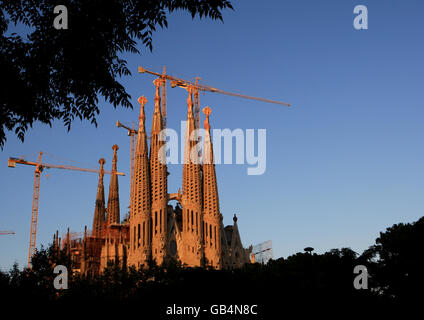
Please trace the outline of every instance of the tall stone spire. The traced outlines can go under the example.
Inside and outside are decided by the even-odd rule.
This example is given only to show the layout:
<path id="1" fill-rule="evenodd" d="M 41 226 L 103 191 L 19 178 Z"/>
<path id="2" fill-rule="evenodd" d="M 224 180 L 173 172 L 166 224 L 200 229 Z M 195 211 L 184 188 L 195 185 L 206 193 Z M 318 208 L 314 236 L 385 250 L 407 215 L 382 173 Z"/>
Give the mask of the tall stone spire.
<path id="1" fill-rule="evenodd" d="M 109 225 L 114 224 L 120 224 L 120 217 L 119 196 L 119 192 L 118 177 L 116 173 L 117 171 L 117 150 L 120 148 L 116 144 L 112 146 L 113 152 L 113 158 L 111 178 L 110 182 L 108 199 L 107 214 L 107 222 Z"/>
<path id="2" fill-rule="evenodd" d="M 104 166 L 105 161 L 102 157 L 99 161 L 100 166 L 99 177 L 95 207 L 92 233 L 93 231 L 93 236 L 98 237 L 100 236 L 103 229 L 105 225 L 105 205 L 104 186 L 103 182 L 104 172 L 103 166 Z"/>
<path id="3" fill-rule="evenodd" d="M 217 182 L 213 154 L 213 148 L 211 140 L 209 117 L 212 111 L 211 111 L 210 107 L 206 107 L 202 110 L 206 117 L 204 124 L 205 130 L 205 136 L 203 152 L 203 198 L 204 232 L 205 260 L 207 264 L 215 268 L 219 269 L 222 267 L 221 254 L 221 223 L 219 203 Z"/>
<path id="4" fill-rule="evenodd" d="M 147 102 L 146 98 L 143 96 L 138 99 L 140 106 L 140 110 L 139 123 L 134 166 L 133 187 L 133 196 L 131 200 L 130 229 L 130 247 L 128 260 L 128 264 L 138 267 L 142 264 L 145 264 L 151 255 L 151 196 L 150 173 L 148 153 L 147 137 L 145 127 L 145 116 L 144 107 Z"/>
<path id="5" fill-rule="evenodd" d="M 183 193 L 182 197 L 183 219 L 182 237 L 183 241 L 182 255 L 187 265 L 192 266 L 200 266 L 203 260 L 202 235 L 203 216 L 202 211 L 202 186 L 201 167 L 197 157 L 198 153 L 198 136 L 192 131 L 196 130 L 193 115 L 193 108 L 192 95 L 193 89 L 190 85 L 188 88 L 188 98 L 187 102 L 188 110 L 186 126 L 185 139 L 184 161 L 183 168 Z"/>
<path id="6" fill-rule="evenodd" d="M 167 236 L 167 204 L 168 200 L 167 179 L 166 150 L 166 143 L 162 135 L 162 118 L 160 106 L 160 80 L 156 79 L 154 83 L 156 87 L 155 102 L 154 110 L 151 133 L 150 148 L 150 163 L 151 185 L 151 194 L 152 206 L 151 210 L 152 218 L 152 253 L 153 257 L 159 265 L 162 263 L 165 257 Z"/>

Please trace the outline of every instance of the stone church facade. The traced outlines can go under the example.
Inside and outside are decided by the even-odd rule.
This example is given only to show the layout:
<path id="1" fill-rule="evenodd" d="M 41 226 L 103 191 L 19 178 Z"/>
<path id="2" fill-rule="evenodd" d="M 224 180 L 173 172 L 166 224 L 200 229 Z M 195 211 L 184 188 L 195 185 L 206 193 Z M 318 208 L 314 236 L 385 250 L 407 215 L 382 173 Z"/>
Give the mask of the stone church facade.
<path id="1" fill-rule="evenodd" d="M 245 249 L 242 244 L 235 214 L 232 225 L 224 227 L 219 201 L 218 186 L 213 157 L 213 149 L 210 132 L 210 119 L 211 109 L 207 107 L 203 109 L 205 116 L 204 126 L 205 132 L 202 161 L 196 161 L 195 155 L 200 153 L 196 148 L 200 138 L 196 136 L 193 112 L 192 88 L 188 87 L 187 116 L 185 138 L 182 188 L 176 193 L 168 193 L 168 173 L 165 159 L 166 141 L 160 138 L 163 130 L 160 97 L 160 84 L 157 79 L 154 83 L 156 87 L 153 116 L 150 135 L 150 147 L 147 142 L 146 119 L 144 108 L 147 102 L 145 97 L 139 98 L 140 112 L 136 146 L 129 216 L 125 221 L 120 222 L 117 165 L 117 154 L 118 146 L 113 146 L 114 153 L 107 209 L 105 203 L 103 180 L 103 170 L 104 160 L 100 159 L 100 172 L 92 231 L 90 235 L 86 231 L 83 239 L 78 245 L 70 243 L 69 238 L 63 244 L 67 243 L 74 258 L 79 264 L 79 271 L 83 273 L 99 273 L 112 261 L 118 262 L 124 265 L 138 267 L 146 266 L 149 259 L 155 260 L 158 265 L 174 259 L 187 267 L 237 268 L 250 261 L 249 256 L 252 248 Z M 173 200 L 177 201 L 175 208 L 168 203 Z"/>

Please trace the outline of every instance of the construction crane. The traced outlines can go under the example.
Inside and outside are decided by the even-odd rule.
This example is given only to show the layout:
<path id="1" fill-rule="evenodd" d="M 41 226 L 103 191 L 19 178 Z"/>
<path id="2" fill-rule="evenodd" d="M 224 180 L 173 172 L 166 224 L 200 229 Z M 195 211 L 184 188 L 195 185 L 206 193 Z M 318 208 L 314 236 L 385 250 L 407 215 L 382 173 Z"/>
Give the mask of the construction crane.
<path id="1" fill-rule="evenodd" d="M 265 98 L 261 98 L 249 96 L 245 95 L 221 90 L 208 85 L 199 84 L 198 81 L 201 78 L 196 77 L 194 82 L 174 77 L 166 74 L 166 70 L 164 66 L 162 74 L 148 70 L 139 66 L 137 71 L 140 73 L 146 73 L 157 76 L 161 82 L 161 93 L 163 124 L 163 128 L 166 128 L 166 81 L 169 80 L 172 88 L 177 87 L 181 87 L 186 89 L 190 89 L 193 91 L 194 109 L 194 116 L 196 124 L 196 128 L 200 128 L 200 109 L 199 92 L 211 92 L 216 93 L 248 99 L 264 102 L 268 103 L 277 104 L 290 107 L 290 103 L 281 102 Z"/>
<path id="2" fill-rule="evenodd" d="M 40 185 L 41 174 L 45 168 L 50 169 L 50 168 L 71 170 L 78 171 L 86 172 L 99 173 L 99 170 L 82 168 L 71 166 L 58 165 L 54 164 L 42 163 L 42 158 L 43 152 L 39 152 L 37 162 L 27 161 L 21 158 L 14 158 L 12 157 L 8 159 L 8 167 L 15 168 L 16 164 L 21 164 L 35 166 L 35 175 L 34 179 L 33 200 L 32 207 L 31 224 L 31 228 L 29 248 L 28 263 L 28 268 L 32 267 L 31 266 L 31 258 L 35 252 L 36 242 L 37 229 L 38 215 L 39 199 Z M 107 174 L 112 174 L 112 171 L 103 171 Z M 116 172 L 117 175 L 126 175 L 120 172 Z"/>
<path id="3" fill-rule="evenodd" d="M 164 65 L 162 74 L 148 70 L 139 66 L 138 71 L 141 73 L 148 73 L 157 76 L 160 82 L 161 92 L 161 103 L 162 127 L 166 130 L 167 125 L 167 96 L 166 92 L 167 84 L 167 80 L 169 80 L 172 88 L 177 87 L 193 90 L 194 110 L 194 116 L 196 124 L 196 128 L 200 128 L 200 107 L 199 92 L 213 92 L 233 96 L 264 102 L 287 106 L 291 106 L 288 103 L 276 101 L 264 98 L 253 97 L 249 96 L 225 91 L 206 85 L 199 84 L 200 77 L 196 77 L 194 82 L 174 77 L 166 74 L 166 68 Z M 131 141 L 130 158 L 130 194 L 132 194 L 132 187 L 134 170 L 135 152 L 135 136 L 137 132 L 134 127 L 134 122 L 131 128 L 123 124 L 119 121 L 117 121 L 116 125 L 127 130 L 128 136 L 130 136 Z M 165 132 L 166 137 L 166 131 Z"/>
<path id="4" fill-rule="evenodd" d="M 14 235 L 15 233 L 14 231 L 10 230 L 0 230 L 0 235 L 7 235 L 11 234 Z"/>
<path id="5" fill-rule="evenodd" d="M 130 144 L 130 153 L 131 151 L 130 158 L 130 195 L 132 190 L 132 189 L 134 165 L 135 159 L 135 135 L 137 134 L 137 130 L 135 130 L 135 126 L 134 121 L 132 124 L 132 128 L 129 127 L 123 124 L 119 121 L 117 121 L 116 126 L 119 128 L 123 128 L 127 130 L 128 136 L 130 136 L 131 143 Z"/>
<path id="6" fill-rule="evenodd" d="M 117 121 L 116 126 L 119 128 L 123 128 L 127 130 L 128 136 L 130 136 L 131 143 L 130 144 L 130 196 L 130 213 L 131 211 L 131 206 L 133 194 L 133 176 L 134 172 L 135 154 L 135 135 L 137 134 L 137 130 L 135 130 L 135 125 L 133 121 L 132 128 L 130 128 L 119 121 Z"/>

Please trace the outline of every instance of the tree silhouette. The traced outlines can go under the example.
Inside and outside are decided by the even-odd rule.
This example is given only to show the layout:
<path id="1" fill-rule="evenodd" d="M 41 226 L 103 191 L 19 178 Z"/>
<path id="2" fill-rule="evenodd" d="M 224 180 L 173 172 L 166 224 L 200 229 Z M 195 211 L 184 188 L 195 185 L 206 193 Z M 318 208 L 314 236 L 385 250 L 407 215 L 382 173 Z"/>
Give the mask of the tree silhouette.
<path id="1" fill-rule="evenodd" d="M 61 119 L 69 131 L 72 121 L 76 118 L 88 120 L 97 125 L 96 115 L 101 111 L 98 104 L 99 95 L 115 107 L 119 106 L 131 108 L 130 97 L 118 79 L 131 74 L 124 59 L 120 58 L 120 54 L 125 52 L 138 53 L 137 44 L 139 42 L 152 51 L 152 36 L 157 27 L 167 28 L 167 14 L 177 10 L 187 11 L 193 18 L 197 16 L 222 21 L 222 10 L 233 8 L 228 0 L 124 0 L 64 0 L 59 3 L 68 7 L 69 23 L 68 29 L 57 30 L 53 27 L 54 9 L 58 2 L 51 0 L 0 1 L 0 64 L 3 87 L 0 97 L 0 148 L 4 146 L 7 130 L 12 131 L 23 141 L 26 130 L 36 121 L 51 125 L 54 120 Z M 11 23 L 24 25 L 28 31 L 28 37 L 16 34 L 7 35 L 6 32 Z"/>
<path id="2" fill-rule="evenodd" d="M 393 298 L 402 303 L 415 301 L 423 298 L 422 289 L 424 286 L 424 257 L 423 253 L 424 233 L 424 216 L 416 222 L 412 223 L 399 223 L 387 228 L 385 232 L 381 232 L 379 238 L 376 239 L 376 244 L 364 252 L 363 257 L 368 263 L 370 267 L 373 285 L 381 294 Z"/>
<path id="3" fill-rule="evenodd" d="M 369 315 L 372 310 L 380 315 L 395 310 L 403 310 L 413 302 L 422 302 L 423 268 L 422 241 L 424 237 L 424 217 L 415 223 L 394 225 L 381 233 L 375 244 L 358 257 L 357 253 L 349 248 L 333 249 L 323 254 L 299 252 L 286 258 L 271 260 L 266 264 L 248 264 L 241 268 L 230 270 L 216 270 L 200 268 L 183 268 L 176 260 L 170 260 L 159 266 L 152 260 L 148 260 L 148 268 L 135 268 L 111 262 L 100 276 L 87 275 L 71 276 L 68 289 L 59 292 L 53 288 L 53 276 L 52 269 L 55 264 L 64 264 L 72 268 L 71 262 L 64 249 L 59 254 L 51 249 L 40 249 L 33 258 L 33 269 L 20 271 L 16 266 L 8 273 L 0 272 L 0 299 L 6 306 L 12 300 L 21 299 L 52 308 L 74 310 L 73 306 L 78 306 L 77 313 L 81 310 L 91 310 L 94 315 L 116 311 L 122 316 L 121 312 L 141 312 L 148 318 L 163 318 L 166 307 L 174 304 L 187 305 L 197 305 L 207 309 L 212 304 L 257 304 L 260 318 L 271 319 L 276 315 L 294 312 L 301 318 L 305 315 L 330 314 Z M 360 264 L 366 266 L 370 273 L 369 290 L 356 290 L 353 285 L 354 267 Z M 209 313 L 203 313 L 198 318 L 210 319 Z"/>
<path id="4" fill-rule="evenodd" d="M 310 254 L 311 254 L 314 249 L 315 248 L 310 247 L 306 247 L 305 249 L 304 247 L 304 251 Z"/>

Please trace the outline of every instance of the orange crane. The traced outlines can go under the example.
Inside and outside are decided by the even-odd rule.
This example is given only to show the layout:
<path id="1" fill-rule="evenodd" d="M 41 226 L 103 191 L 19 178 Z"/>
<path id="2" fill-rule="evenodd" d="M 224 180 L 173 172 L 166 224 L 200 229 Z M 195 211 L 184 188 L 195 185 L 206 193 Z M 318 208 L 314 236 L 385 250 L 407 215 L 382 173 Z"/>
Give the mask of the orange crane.
<path id="1" fill-rule="evenodd" d="M 139 66 L 137 71 L 140 73 L 146 73 L 154 75 L 158 77 L 161 82 L 162 109 L 163 123 L 163 128 L 166 128 L 166 81 L 169 80 L 172 88 L 180 87 L 193 90 L 194 99 L 194 116 L 196 124 L 196 128 L 200 128 L 200 109 L 199 92 L 211 92 L 216 93 L 248 99 L 269 103 L 282 105 L 285 106 L 290 106 L 290 104 L 283 102 L 272 100 L 265 98 L 261 98 L 249 96 L 245 95 L 221 90 L 208 85 L 200 84 L 198 83 L 199 77 L 195 77 L 195 82 L 190 81 L 174 77 L 166 74 L 166 70 L 164 66 L 162 74 L 154 72 Z"/>
<path id="2" fill-rule="evenodd" d="M 15 232 L 11 230 L 0 230 L 0 235 L 2 235 L 15 234 Z"/>
<path id="3" fill-rule="evenodd" d="M 224 91 L 207 85 L 199 84 L 200 77 L 196 77 L 194 82 L 171 76 L 166 74 L 166 67 L 164 66 L 161 74 L 160 74 L 138 66 L 138 72 L 151 74 L 157 76 L 160 82 L 161 92 L 161 102 L 162 124 L 165 131 L 167 126 L 167 98 L 166 96 L 167 80 L 169 80 L 172 88 L 181 87 L 193 91 L 194 109 L 194 116 L 196 124 L 196 128 L 200 128 L 200 107 L 199 92 L 212 92 L 248 99 L 264 102 L 287 106 L 291 106 L 288 103 L 262 98 L 255 97 Z M 116 126 L 126 129 L 131 139 L 130 172 L 130 194 L 132 194 L 132 184 L 134 171 L 135 151 L 135 135 L 137 134 L 137 130 L 135 130 L 134 125 L 130 128 L 117 121 Z M 165 134 L 166 137 L 166 130 Z"/>
<path id="4" fill-rule="evenodd" d="M 35 166 L 35 173 L 33 195 L 33 199 L 31 221 L 31 228 L 29 248 L 28 263 L 28 268 L 30 268 L 31 258 L 35 251 L 37 230 L 38 214 L 39 200 L 40 184 L 41 174 L 45 168 L 49 169 L 50 168 L 71 170 L 78 171 L 98 173 L 100 172 L 99 170 L 82 168 L 71 166 L 58 165 L 54 164 L 42 163 L 42 158 L 43 152 L 39 152 L 38 158 L 36 162 L 27 161 L 21 158 L 14 158 L 12 157 L 8 159 L 8 167 L 15 168 L 16 164 L 21 164 Z M 104 171 L 104 173 L 109 174 L 113 173 L 110 171 Z M 120 172 L 116 172 L 116 174 L 121 175 L 126 175 Z"/>
<path id="5" fill-rule="evenodd" d="M 193 90 L 194 98 L 194 115 L 196 123 L 196 127 L 200 128 L 200 109 L 199 92 L 213 92 L 233 96 L 264 102 L 287 106 L 291 105 L 287 103 L 263 98 L 254 97 L 225 91 L 206 85 L 198 84 L 199 77 L 196 77 L 194 83 L 190 81 L 174 77 L 166 74 L 166 68 L 164 65 L 162 74 L 154 72 L 139 66 L 138 69 L 139 73 L 148 73 L 157 76 L 160 81 L 161 89 L 161 108 L 163 128 L 166 130 L 167 118 L 167 101 L 166 94 L 167 80 L 171 81 L 171 87 L 173 88 L 177 86 L 188 89 L 189 87 Z M 134 129 L 134 123 L 132 129 L 118 121 L 117 122 L 117 127 L 121 127 L 127 130 L 128 134 L 131 138 L 131 171 L 130 175 L 132 180 L 134 167 L 135 147 L 135 135 L 138 131 Z"/>
<path id="6" fill-rule="evenodd" d="M 121 127 L 127 130 L 128 136 L 130 136 L 131 143 L 130 146 L 130 150 L 131 154 L 130 155 L 130 213 L 131 211 L 131 206 L 133 194 L 133 175 L 134 171 L 135 155 L 135 135 L 137 134 L 137 130 L 135 130 L 135 125 L 133 121 L 132 128 L 130 128 L 119 121 L 117 121 L 116 125 L 118 128 Z"/>
<path id="7" fill-rule="evenodd" d="M 130 158 L 130 190 L 132 190 L 132 180 L 134 168 L 135 154 L 135 135 L 137 134 L 137 130 L 135 130 L 135 125 L 133 121 L 132 126 L 132 128 L 129 127 L 123 124 L 118 120 L 116 124 L 117 128 L 121 127 L 127 130 L 128 136 L 130 136 L 131 143 L 130 146 L 131 157 Z"/>

